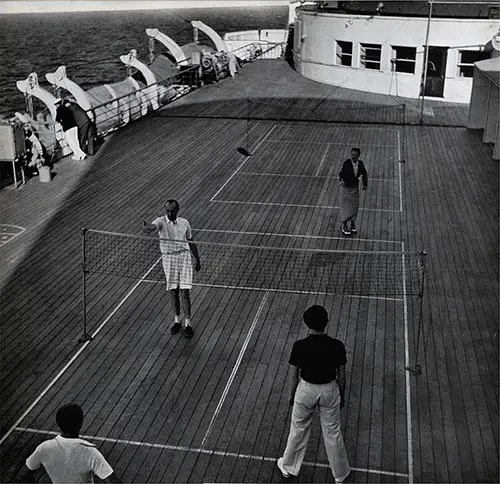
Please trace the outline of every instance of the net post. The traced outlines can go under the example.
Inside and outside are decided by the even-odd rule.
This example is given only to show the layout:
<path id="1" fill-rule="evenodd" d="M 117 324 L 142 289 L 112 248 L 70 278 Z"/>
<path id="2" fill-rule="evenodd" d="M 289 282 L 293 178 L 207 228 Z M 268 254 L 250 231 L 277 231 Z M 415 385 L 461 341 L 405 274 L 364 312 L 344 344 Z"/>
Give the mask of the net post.
<path id="1" fill-rule="evenodd" d="M 244 147 L 239 147 L 238 146 L 237 151 L 244 156 L 247 157 L 251 156 L 252 154 L 249 150 L 249 133 L 250 111 L 250 104 L 251 100 L 247 98 L 246 103 L 246 121 L 245 125 L 246 135 L 246 146 Z"/>
<path id="2" fill-rule="evenodd" d="M 82 289 L 83 323 L 83 332 L 82 336 L 78 340 L 79 343 L 84 343 L 92 340 L 92 338 L 87 332 L 87 318 L 86 295 L 86 272 L 87 274 L 86 265 L 86 234 L 88 230 L 87 228 L 83 228 L 82 231 Z"/>
<path id="3" fill-rule="evenodd" d="M 424 292 L 425 272 L 425 264 L 427 252 L 421 250 L 417 264 L 418 264 L 419 284 L 418 299 L 419 297 L 419 319 L 417 331 L 416 348 L 415 352 L 414 365 L 412 366 L 407 366 L 406 370 L 415 375 L 421 375 L 421 366 L 418 362 L 419 351 L 420 343 L 420 337 L 422 332 L 423 324 L 423 296 Z"/>
<path id="4" fill-rule="evenodd" d="M 405 141 L 406 133 L 406 104 L 404 103 L 400 106 L 402 106 L 402 128 L 401 151 L 400 156 L 401 154 L 401 159 L 398 161 L 401 163 L 406 163 L 405 152 L 406 139 Z"/>

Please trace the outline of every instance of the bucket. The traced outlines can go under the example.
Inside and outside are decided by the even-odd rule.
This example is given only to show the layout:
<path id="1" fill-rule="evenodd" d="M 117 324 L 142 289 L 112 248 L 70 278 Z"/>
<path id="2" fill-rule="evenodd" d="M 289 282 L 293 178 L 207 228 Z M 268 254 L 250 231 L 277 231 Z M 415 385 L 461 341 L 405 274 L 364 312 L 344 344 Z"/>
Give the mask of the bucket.
<path id="1" fill-rule="evenodd" d="M 41 166 L 39 169 L 39 181 L 42 182 L 49 182 L 51 181 L 51 177 L 50 168 L 49 166 Z"/>

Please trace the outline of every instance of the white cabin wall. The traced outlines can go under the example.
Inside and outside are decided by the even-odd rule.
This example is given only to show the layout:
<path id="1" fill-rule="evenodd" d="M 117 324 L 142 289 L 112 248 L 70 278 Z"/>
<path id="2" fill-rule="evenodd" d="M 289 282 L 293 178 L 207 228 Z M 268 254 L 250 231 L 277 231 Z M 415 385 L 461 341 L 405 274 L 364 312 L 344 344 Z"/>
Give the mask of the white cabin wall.
<path id="1" fill-rule="evenodd" d="M 424 48 L 427 25 L 427 18 L 389 17 L 315 12 L 299 10 L 296 26 L 298 26 L 294 52 L 295 68 L 303 76 L 320 82 L 364 91 L 391 94 L 407 97 L 417 98 L 419 94 L 423 65 Z M 472 84 L 472 78 L 457 77 L 458 47 L 473 50 L 473 46 L 485 45 L 498 30 L 498 21 L 478 19 L 432 19 L 428 45 L 435 46 L 449 47 L 446 68 L 444 90 L 443 100 L 455 102 L 469 103 Z M 392 45 L 417 47 L 415 74 L 396 72 L 391 72 Z M 381 63 L 381 71 L 359 68 L 360 43 L 382 44 Z M 335 43 L 341 41 L 353 42 L 353 67 L 335 65 Z"/>

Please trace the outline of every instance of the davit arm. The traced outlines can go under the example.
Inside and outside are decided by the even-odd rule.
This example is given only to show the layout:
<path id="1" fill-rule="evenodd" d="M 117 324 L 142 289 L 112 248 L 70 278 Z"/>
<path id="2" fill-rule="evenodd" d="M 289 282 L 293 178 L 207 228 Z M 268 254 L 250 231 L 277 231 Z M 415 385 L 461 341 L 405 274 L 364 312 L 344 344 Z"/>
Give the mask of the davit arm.
<path id="1" fill-rule="evenodd" d="M 227 53 L 228 51 L 227 47 L 225 42 L 215 30 L 200 21 L 191 21 L 191 25 L 196 28 L 204 32 L 214 43 L 217 51 L 222 52 L 222 51 Z"/>
<path id="2" fill-rule="evenodd" d="M 150 29 L 146 29 L 146 34 L 150 37 L 159 41 L 171 52 L 175 59 L 178 65 L 187 65 L 189 64 L 181 47 L 172 39 L 155 28 L 156 29 Z"/>

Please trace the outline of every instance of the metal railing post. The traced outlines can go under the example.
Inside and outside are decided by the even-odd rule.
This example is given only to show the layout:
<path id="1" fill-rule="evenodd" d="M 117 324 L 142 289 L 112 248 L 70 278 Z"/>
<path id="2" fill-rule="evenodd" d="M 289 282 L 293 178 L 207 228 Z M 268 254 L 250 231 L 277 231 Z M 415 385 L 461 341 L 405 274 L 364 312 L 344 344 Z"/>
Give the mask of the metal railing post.
<path id="1" fill-rule="evenodd" d="M 83 227 L 82 232 L 82 295 L 83 317 L 83 335 L 79 338 L 78 342 L 83 343 L 92 340 L 92 338 L 87 332 L 87 315 L 86 292 L 86 245 L 86 237 L 87 229 Z"/>

